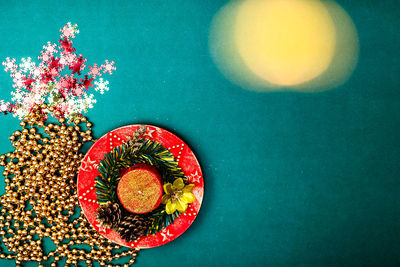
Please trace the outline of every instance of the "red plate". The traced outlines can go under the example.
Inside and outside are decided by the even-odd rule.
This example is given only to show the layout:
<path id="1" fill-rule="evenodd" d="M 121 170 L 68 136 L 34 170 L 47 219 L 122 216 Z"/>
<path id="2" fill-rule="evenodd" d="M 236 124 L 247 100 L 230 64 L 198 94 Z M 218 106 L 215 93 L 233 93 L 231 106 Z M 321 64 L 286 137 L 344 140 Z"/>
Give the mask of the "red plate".
<path id="1" fill-rule="evenodd" d="M 189 204 L 187 211 L 179 216 L 173 223 L 157 234 L 141 237 L 134 242 L 128 243 L 121 239 L 115 231 L 101 228 L 97 222 L 95 213 L 99 205 L 96 198 L 95 179 L 99 174 L 97 170 L 97 165 L 104 155 L 109 152 L 115 147 L 122 145 L 123 143 L 140 125 L 131 125 L 115 129 L 108 133 L 95 142 L 89 150 L 82 161 L 78 176 L 78 196 L 82 210 L 90 223 L 99 233 L 114 242 L 127 247 L 144 248 L 150 248 L 159 246 L 167 243 L 173 240 L 179 236 L 192 224 L 198 213 L 202 202 L 204 191 L 204 185 L 202 173 L 200 166 L 195 156 L 189 147 L 179 138 L 170 132 L 155 126 L 147 125 L 147 130 L 143 137 L 150 140 L 154 140 L 160 143 L 172 153 L 188 179 L 189 183 L 196 185 L 192 191 L 196 198 L 194 203 Z"/>

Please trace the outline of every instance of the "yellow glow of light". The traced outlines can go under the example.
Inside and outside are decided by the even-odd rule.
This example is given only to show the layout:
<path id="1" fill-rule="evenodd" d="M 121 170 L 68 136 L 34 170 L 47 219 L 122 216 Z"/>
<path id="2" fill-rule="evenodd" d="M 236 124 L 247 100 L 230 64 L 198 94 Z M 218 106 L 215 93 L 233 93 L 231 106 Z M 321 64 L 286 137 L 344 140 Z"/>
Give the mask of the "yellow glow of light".
<path id="1" fill-rule="evenodd" d="M 302 92 L 314 92 L 326 90 L 336 87 L 346 82 L 356 67 L 359 50 L 357 31 L 350 17 L 344 9 L 334 1 L 302 0 L 233 0 L 222 7 L 220 11 L 215 15 L 210 28 L 209 46 L 211 55 L 218 68 L 227 79 L 243 88 L 260 91 L 292 90 Z"/>
<path id="2" fill-rule="evenodd" d="M 239 53 L 249 69 L 262 78 L 274 84 L 281 85 L 296 85 L 311 80 L 326 70 L 331 62 L 335 47 L 335 28 L 331 16 L 323 4 L 319 1 L 307 0 L 247 0 L 242 3 L 238 10 L 235 28 L 235 41 Z"/>
<path id="3" fill-rule="evenodd" d="M 335 54 L 327 70 L 313 80 L 297 86 L 293 89 L 300 91 L 309 92 L 325 90 L 339 86 L 346 82 L 353 72 L 357 64 L 359 51 L 359 46 L 357 30 L 351 18 L 343 8 L 334 1 L 324 1 L 323 3 L 327 8 L 334 22 L 336 33 Z"/>

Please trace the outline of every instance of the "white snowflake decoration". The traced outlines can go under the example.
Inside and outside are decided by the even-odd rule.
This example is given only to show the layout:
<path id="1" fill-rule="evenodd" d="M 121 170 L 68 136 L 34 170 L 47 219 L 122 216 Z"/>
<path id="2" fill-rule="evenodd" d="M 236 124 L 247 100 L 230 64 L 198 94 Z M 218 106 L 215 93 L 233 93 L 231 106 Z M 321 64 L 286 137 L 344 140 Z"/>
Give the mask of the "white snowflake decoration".
<path id="1" fill-rule="evenodd" d="M 47 45 L 44 45 L 43 48 L 44 53 L 46 53 L 48 55 L 52 55 L 58 52 L 56 48 L 58 46 L 55 44 L 50 43 L 52 42 L 47 42 Z"/>
<path id="2" fill-rule="evenodd" d="M 7 60 L 2 63 L 2 64 L 5 68 L 4 69 L 6 72 L 9 71 L 12 73 L 13 73 L 15 69 L 16 70 L 18 66 L 15 64 L 16 60 L 15 58 L 11 59 L 8 57 L 5 59 Z"/>
<path id="3" fill-rule="evenodd" d="M 61 38 L 65 38 L 63 37 L 70 38 L 75 38 L 75 34 L 79 34 L 79 32 L 78 25 L 76 24 L 72 25 L 71 22 L 69 22 L 59 31 L 63 34 L 61 34 Z"/>
<path id="4" fill-rule="evenodd" d="M 20 118 L 20 120 L 24 118 L 25 116 L 29 114 L 29 112 L 25 107 L 21 107 L 17 109 L 16 110 L 13 115 L 14 117 L 18 117 L 19 120 Z"/>
<path id="5" fill-rule="evenodd" d="M 24 72 L 31 72 L 35 66 L 35 64 L 36 63 L 32 62 L 31 57 L 26 57 L 28 58 L 23 58 L 21 59 L 22 63 L 19 66 L 23 73 Z"/>
<path id="6" fill-rule="evenodd" d="M 93 108 L 93 103 L 94 105 L 97 101 L 98 100 L 94 99 L 94 95 L 93 94 L 87 95 L 87 93 L 83 99 L 83 102 L 86 108 L 90 109 Z M 87 112 L 86 110 L 85 112 Z"/>
<path id="7" fill-rule="evenodd" d="M 96 101 L 93 94 L 88 94 L 87 90 L 91 87 L 95 86 L 95 91 L 101 94 L 109 90 L 109 82 L 100 78 L 105 73 L 111 74 L 116 69 L 114 61 L 105 60 L 104 64 L 99 65 L 86 66 L 87 59 L 82 56 L 75 53 L 75 48 L 72 47 L 72 39 L 79 33 L 78 26 L 69 22 L 61 30 L 59 45 L 49 42 L 44 45 L 39 57 L 39 64 L 35 64 L 30 57 L 22 58 L 20 65 L 16 64 L 16 59 L 7 58 L 2 64 L 12 79 L 14 89 L 11 93 L 13 103 L 5 102 L 0 102 L 0 113 L 7 113 L 12 112 L 17 117 L 22 118 L 29 113 L 34 106 L 44 103 L 54 107 L 53 112 L 48 109 L 44 111 L 55 117 L 54 111 L 61 111 L 62 116 L 70 120 L 92 108 Z M 86 75 L 82 73 L 87 66 L 88 70 Z M 70 71 L 70 75 L 63 72 L 66 70 Z M 94 80 L 99 77 L 98 81 Z"/>
<path id="8" fill-rule="evenodd" d="M 108 60 L 105 60 L 105 63 L 103 68 L 105 69 L 103 71 L 104 73 L 109 72 L 107 73 L 112 74 L 112 71 L 117 69 L 115 68 L 117 67 L 114 67 L 115 62 L 113 61 L 109 62 Z"/>
<path id="9" fill-rule="evenodd" d="M 11 92 L 12 97 L 11 99 L 12 101 L 20 103 L 25 96 L 26 92 L 21 91 L 21 89 L 17 88 L 15 91 Z"/>
<path id="10" fill-rule="evenodd" d="M 8 107 L 10 103 L 3 101 L 5 100 L 0 100 L 0 112 L 6 112 L 8 109 Z"/>
<path id="11" fill-rule="evenodd" d="M 99 81 L 95 81 L 94 83 L 96 87 L 95 86 L 95 91 L 99 91 L 101 93 L 99 94 L 104 94 L 105 91 L 109 91 L 109 86 L 108 88 L 109 82 L 107 80 L 103 80 L 103 78 L 100 78 Z"/>

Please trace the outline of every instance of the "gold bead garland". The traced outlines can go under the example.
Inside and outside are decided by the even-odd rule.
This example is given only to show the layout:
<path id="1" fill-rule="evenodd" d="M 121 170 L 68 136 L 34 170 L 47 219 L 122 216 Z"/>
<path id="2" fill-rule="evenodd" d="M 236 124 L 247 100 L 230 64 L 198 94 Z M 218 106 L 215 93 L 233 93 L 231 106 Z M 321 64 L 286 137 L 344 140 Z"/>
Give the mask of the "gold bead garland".
<path id="1" fill-rule="evenodd" d="M 4 166 L 5 193 L 0 199 L 0 235 L 4 244 L 7 248 L 7 252 L 0 252 L 0 258 L 7 259 L 15 259 L 16 266 L 21 266 L 24 261 L 36 261 L 41 266 L 45 265 L 56 266 L 59 261 L 66 257 L 65 265 L 77 265 L 80 261 L 90 267 L 96 261 L 102 266 L 128 266 L 134 263 L 138 248 L 122 252 L 120 246 L 110 242 L 94 230 L 83 215 L 74 209 L 79 206 L 76 185 L 76 178 L 83 155 L 79 151 L 83 144 L 92 140 L 91 131 L 92 124 L 84 117 L 76 118 L 73 122 L 74 126 L 66 124 L 63 118 L 59 118 L 59 124 L 45 124 L 42 120 L 42 110 L 48 109 L 58 117 L 62 114 L 45 105 L 35 106 L 30 114 L 20 123 L 22 130 L 14 132 L 10 137 L 14 151 L 0 156 L 0 165 Z M 46 254 L 41 241 L 45 238 L 49 238 L 56 245 L 56 249 Z M 112 261 L 130 256 L 124 265 L 114 265 Z M 85 248 L 75 245 L 88 245 L 90 249 Z"/>

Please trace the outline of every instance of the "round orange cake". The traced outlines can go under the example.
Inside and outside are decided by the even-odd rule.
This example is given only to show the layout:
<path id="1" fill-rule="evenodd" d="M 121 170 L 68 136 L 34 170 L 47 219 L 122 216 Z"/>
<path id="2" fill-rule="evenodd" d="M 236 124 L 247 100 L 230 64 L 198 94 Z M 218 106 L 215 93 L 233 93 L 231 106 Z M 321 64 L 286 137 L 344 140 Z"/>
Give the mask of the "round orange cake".
<path id="1" fill-rule="evenodd" d="M 151 212 L 159 206 L 161 202 L 163 191 L 160 174 L 153 168 L 145 166 L 141 166 L 125 173 L 120 180 L 117 188 L 118 198 L 125 209 L 133 213 L 140 214 Z"/>

